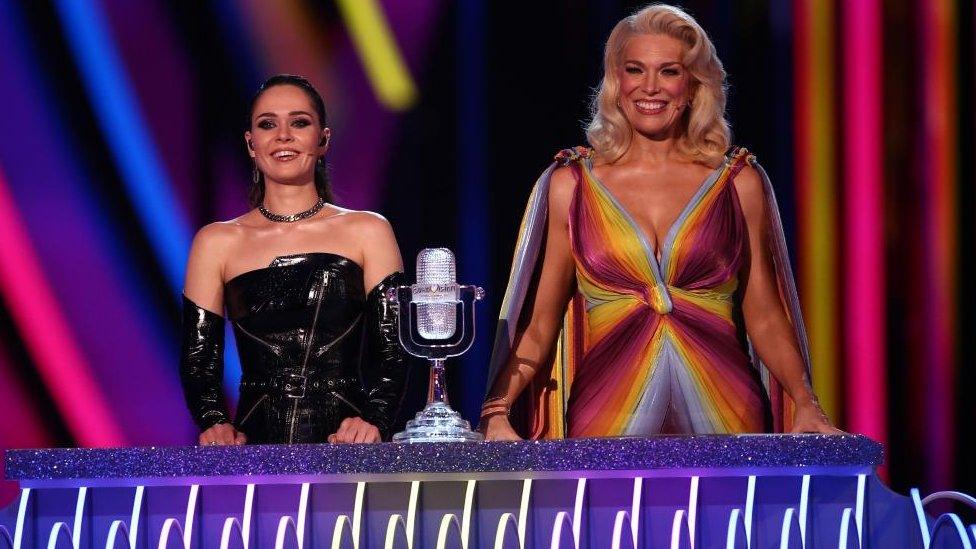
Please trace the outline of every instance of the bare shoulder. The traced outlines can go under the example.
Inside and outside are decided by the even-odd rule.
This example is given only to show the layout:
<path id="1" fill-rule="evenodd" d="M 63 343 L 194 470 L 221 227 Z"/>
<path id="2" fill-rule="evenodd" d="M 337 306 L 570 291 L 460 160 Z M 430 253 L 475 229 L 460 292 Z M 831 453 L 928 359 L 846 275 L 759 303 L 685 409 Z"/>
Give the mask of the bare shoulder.
<path id="1" fill-rule="evenodd" d="M 205 250 L 208 253 L 212 253 L 226 249 L 240 240 L 245 232 L 245 228 L 240 222 L 241 217 L 233 220 L 210 223 L 198 230 L 193 240 L 193 248 Z"/>
<path id="2" fill-rule="evenodd" d="M 224 271 L 227 260 L 240 245 L 245 229 L 240 225 L 233 221 L 211 223 L 201 228 L 194 237 L 187 265 L 184 289 L 184 295 L 199 306 L 218 314 L 223 308 L 221 293 Z"/>
<path id="3" fill-rule="evenodd" d="M 354 210 L 342 208 L 338 208 L 334 218 L 343 226 L 365 236 L 373 236 L 392 232 L 392 227 L 388 220 L 380 214 L 375 212 L 364 210 Z"/>
<path id="4" fill-rule="evenodd" d="M 758 171 L 752 166 L 746 164 L 736 176 L 733 181 L 739 200 L 744 212 L 748 217 L 751 212 L 762 212 L 765 204 L 764 189 L 764 185 L 761 177 Z"/>
<path id="5" fill-rule="evenodd" d="M 570 166 L 564 166 L 556 169 L 552 174 L 549 187 L 549 200 L 552 208 L 562 211 L 567 211 L 574 195 L 577 183 L 577 177 Z"/>
<path id="6" fill-rule="evenodd" d="M 551 193 L 564 194 L 571 194 L 575 187 L 577 180 L 571 166 L 562 166 L 553 171 L 550 182 Z"/>
<path id="7" fill-rule="evenodd" d="M 733 181 L 740 198 L 751 197 L 757 197 L 761 199 L 764 193 L 763 182 L 759 173 L 752 165 L 745 165 L 735 177 Z"/>
<path id="8" fill-rule="evenodd" d="M 328 221 L 335 224 L 331 227 L 336 230 L 350 242 L 356 242 L 362 251 L 365 261 L 372 251 L 397 248 L 395 236 L 391 224 L 385 217 L 378 213 L 365 210 L 355 210 L 337 207 L 335 212 L 328 217 Z"/>
<path id="9" fill-rule="evenodd" d="M 343 209 L 341 213 L 341 222 L 345 228 L 346 234 L 352 235 L 353 240 L 358 243 L 364 268 L 364 282 L 367 288 L 372 288 L 385 277 L 394 271 L 403 271 L 403 263 L 397 242 L 391 225 L 385 217 L 375 212 Z"/>

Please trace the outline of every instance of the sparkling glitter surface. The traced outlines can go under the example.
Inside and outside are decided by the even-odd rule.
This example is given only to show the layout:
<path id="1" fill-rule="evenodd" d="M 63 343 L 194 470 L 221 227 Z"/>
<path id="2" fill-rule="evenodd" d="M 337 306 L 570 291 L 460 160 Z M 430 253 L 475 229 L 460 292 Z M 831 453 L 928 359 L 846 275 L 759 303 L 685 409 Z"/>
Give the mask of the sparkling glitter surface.
<path id="1" fill-rule="evenodd" d="M 456 473 L 472 475 L 524 471 L 536 472 L 647 471 L 674 469 L 830 468 L 843 467 L 868 468 L 882 464 L 883 446 L 860 435 L 704 435 L 510 442 L 343 445 L 258 445 L 238 447 L 152 447 L 145 448 L 13 450 L 6 452 L 6 479 L 51 481 L 77 479 L 167 478 L 344 475 L 394 475 Z"/>

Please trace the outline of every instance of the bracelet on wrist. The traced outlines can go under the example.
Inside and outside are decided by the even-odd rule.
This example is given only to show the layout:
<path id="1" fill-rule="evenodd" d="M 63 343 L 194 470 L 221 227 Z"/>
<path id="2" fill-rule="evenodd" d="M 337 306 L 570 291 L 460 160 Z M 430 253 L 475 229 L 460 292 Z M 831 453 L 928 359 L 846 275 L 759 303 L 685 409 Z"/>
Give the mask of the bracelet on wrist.
<path id="1" fill-rule="evenodd" d="M 509 416 L 511 409 L 511 405 L 506 396 L 497 396 L 495 397 L 489 397 L 483 404 L 480 415 L 481 420 L 492 416 L 499 415 Z"/>

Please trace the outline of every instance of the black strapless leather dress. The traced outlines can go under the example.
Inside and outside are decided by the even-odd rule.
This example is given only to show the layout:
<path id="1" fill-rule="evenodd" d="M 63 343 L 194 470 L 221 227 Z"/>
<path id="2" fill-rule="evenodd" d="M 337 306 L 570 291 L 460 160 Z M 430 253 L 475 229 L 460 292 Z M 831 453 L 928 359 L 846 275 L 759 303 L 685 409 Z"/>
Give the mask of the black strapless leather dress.
<path id="1" fill-rule="evenodd" d="M 239 275 L 225 283 L 225 306 L 234 331 L 242 368 L 239 405 L 234 427 L 246 434 L 250 443 L 321 443 L 338 428 L 343 418 L 359 416 L 377 426 L 386 439 L 403 396 L 407 362 L 397 337 L 397 307 L 386 299 L 386 289 L 403 283 L 402 273 L 391 274 L 366 295 L 361 266 L 345 257 L 328 253 L 310 253 L 278 257 L 269 266 Z M 229 419 L 220 390 L 222 352 L 215 352 L 212 345 L 222 345 L 223 319 L 185 299 L 181 376 L 190 411 L 201 430 Z"/>

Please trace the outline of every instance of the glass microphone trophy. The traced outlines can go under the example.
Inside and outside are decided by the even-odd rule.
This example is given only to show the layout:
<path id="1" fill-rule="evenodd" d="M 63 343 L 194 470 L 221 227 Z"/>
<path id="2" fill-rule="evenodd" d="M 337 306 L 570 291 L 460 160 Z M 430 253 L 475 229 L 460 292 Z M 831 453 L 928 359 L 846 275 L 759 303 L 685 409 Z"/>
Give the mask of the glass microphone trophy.
<path id="1" fill-rule="evenodd" d="M 413 419 L 407 422 L 405 430 L 392 436 L 394 442 L 458 442 L 483 440 L 483 435 L 470 429 L 470 424 L 448 405 L 444 366 L 447 358 L 461 355 L 471 347 L 475 333 L 475 302 L 483 298 L 484 293 L 481 287 L 456 284 L 454 254 L 446 248 L 428 248 L 421 250 L 417 258 L 417 283 L 411 286 L 402 286 L 388 289 L 388 298 L 400 304 L 399 339 L 405 350 L 415 356 L 428 359 L 431 363 L 427 404 Z"/>

